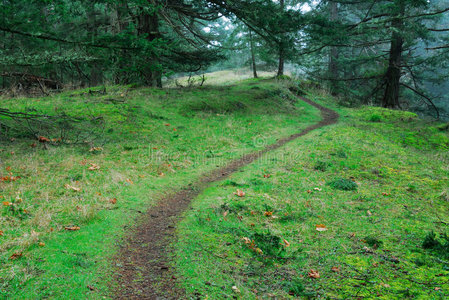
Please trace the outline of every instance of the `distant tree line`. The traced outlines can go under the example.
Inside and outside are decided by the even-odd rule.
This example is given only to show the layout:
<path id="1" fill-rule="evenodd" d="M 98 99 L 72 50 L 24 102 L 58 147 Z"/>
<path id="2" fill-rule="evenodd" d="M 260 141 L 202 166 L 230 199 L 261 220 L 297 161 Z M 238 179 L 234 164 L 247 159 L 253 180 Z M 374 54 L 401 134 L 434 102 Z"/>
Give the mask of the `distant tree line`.
<path id="1" fill-rule="evenodd" d="M 449 0 L 327 0 L 319 1 L 277 0 L 112 0 L 48 1 L 0 0 L 0 74 L 3 89 L 17 83 L 25 88 L 33 84 L 44 90 L 48 87 L 56 88 L 63 85 L 93 86 L 107 82 L 119 84 L 140 83 L 150 86 L 162 86 L 162 78 L 173 73 L 202 71 L 213 65 L 236 59 L 235 53 L 245 53 L 245 62 L 257 78 L 257 66 L 264 65 L 276 70 L 278 76 L 284 76 L 286 63 L 297 66 L 302 76 L 323 83 L 333 95 L 343 95 L 361 103 L 372 103 L 392 108 L 410 105 L 410 101 L 423 102 L 438 113 L 434 100 L 441 96 L 436 86 L 447 81 L 447 68 L 449 51 Z"/>

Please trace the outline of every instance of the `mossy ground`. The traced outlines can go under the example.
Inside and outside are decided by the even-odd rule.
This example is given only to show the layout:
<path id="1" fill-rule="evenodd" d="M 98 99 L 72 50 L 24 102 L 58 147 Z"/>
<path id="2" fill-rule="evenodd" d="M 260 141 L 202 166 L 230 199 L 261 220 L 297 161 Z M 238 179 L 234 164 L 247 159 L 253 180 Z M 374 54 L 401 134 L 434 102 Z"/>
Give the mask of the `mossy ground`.
<path id="1" fill-rule="evenodd" d="M 27 126 L 16 126 L 0 144 L 0 175 L 5 176 L 21 176 L 17 181 L 0 181 L 1 202 L 14 205 L 1 205 L 0 213 L 0 298 L 16 299 L 53 298 L 98 298 L 110 295 L 112 269 L 121 266 L 111 261 L 130 226 L 135 226 L 137 218 L 167 192 L 176 190 L 196 180 L 198 176 L 246 153 L 257 150 L 281 137 L 295 133 L 318 119 L 318 113 L 309 106 L 297 103 L 287 90 L 274 81 L 262 80 L 248 80 L 227 86 L 184 89 L 150 89 L 114 86 L 106 88 L 108 94 L 92 93 L 88 90 L 72 91 L 46 98 L 1 99 L 1 106 L 10 110 L 52 115 L 61 114 L 82 118 L 84 128 L 77 129 L 91 134 L 76 144 L 62 145 L 56 141 L 46 148 L 26 131 Z M 53 129 L 46 138 L 59 138 L 58 131 Z M 1 119 L 2 124 L 15 125 L 11 120 Z M 90 163 L 100 166 L 98 170 L 89 170 Z M 67 231 L 65 227 L 80 227 L 79 231 Z M 102 147 L 100 151 L 88 151 L 93 147 Z M 76 191 L 69 186 L 81 189 Z"/>
<path id="2" fill-rule="evenodd" d="M 190 296 L 213 299 L 231 297 L 246 299 L 272 297 L 282 298 L 307 296 L 385 298 L 448 298 L 449 263 L 439 252 L 423 248 L 422 243 L 429 232 L 448 233 L 449 177 L 448 134 L 436 124 L 419 121 L 414 114 L 375 108 L 347 109 L 336 107 L 341 116 L 339 124 L 315 131 L 265 156 L 224 181 L 214 184 L 197 198 L 179 226 L 173 261 L 179 280 Z M 72 116 L 83 116 L 91 134 L 84 144 L 29 147 L 35 141 L 25 133 L 15 132 L 15 140 L 5 139 L 1 141 L 1 176 L 21 176 L 14 182 L 0 181 L 1 202 L 14 202 L 13 208 L 2 204 L 0 219 L 0 297 L 9 299 L 52 298 L 101 298 L 110 296 L 111 272 L 121 264 L 112 260 L 129 228 L 164 192 L 176 190 L 196 180 L 198 176 L 246 153 L 257 150 L 281 137 L 294 133 L 319 120 L 319 113 L 310 106 L 296 101 L 279 82 L 263 80 L 248 80 L 224 86 L 166 90 L 123 87 L 107 87 L 107 95 L 89 95 L 88 89 L 40 99 L 3 99 L 0 106 L 15 111 L 27 111 L 45 114 L 65 113 Z M 357 190 L 341 191 L 326 183 L 343 178 L 357 183 Z M 335 106 L 332 100 L 313 93 L 309 98 L 329 107 Z M 320 278 L 309 278 L 310 270 L 318 271 Z M 100 166 L 99 170 L 89 171 L 89 162 Z M 246 193 L 243 198 L 233 194 L 238 188 Z M 78 231 L 66 231 L 66 226 L 80 226 Z M 103 147 L 102 151 L 90 152 L 90 147 Z M 66 184 L 76 187 L 81 191 L 65 188 Z"/>
<path id="3" fill-rule="evenodd" d="M 218 183 L 205 190 L 193 203 L 193 209 L 187 212 L 179 226 L 174 262 L 182 285 L 192 297 L 207 299 L 237 298 L 241 299 L 305 297 L 321 298 L 444 299 L 449 297 L 449 261 L 438 252 L 423 248 L 423 243 L 429 232 L 448 233 L 449 185 L 449 172 L 448 133 L 437 130 L 438 125 L 420 120 L 412 113 L 370 107 L 350 109 L 336 107 L 330 98 L 308 95 L 311 99 L 337 110 L 341 115 L 339 124 L 314 131 L 253 163 L 223 182 Z M 357 190 L 337 190 L 329 183 L 341 178 L 357 183 Z M 234 193 L 238 188 L 247 194 L 239 198 Z"/>

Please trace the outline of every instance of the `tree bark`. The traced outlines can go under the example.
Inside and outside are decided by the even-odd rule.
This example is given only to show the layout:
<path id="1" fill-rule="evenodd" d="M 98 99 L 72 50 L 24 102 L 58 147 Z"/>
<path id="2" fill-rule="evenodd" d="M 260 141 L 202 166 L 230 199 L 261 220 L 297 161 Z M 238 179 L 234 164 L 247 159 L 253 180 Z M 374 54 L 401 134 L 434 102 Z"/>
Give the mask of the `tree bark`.
<path id="1" fill-rule="evenodd" d="M 126 71 L 126 66 L 127 68 L 126 62 L 129 56 L 127 49 L 118 49 L 118 54 L 119 52 L 118 59 L 118 69 L 114 75 L 114 80 L 116 84 L 130 84 L 129 80 L 128 75 Z M 123 33 L 128 27 L 129 23 L 126 18 L 129 16 L 128 8 L 126 4 L 122 2 L 118 2 L 115 6 L 116 15 L 115 34 Z"/>
<path id="2" fill-rule="evenodd" d="M 403 0 L 397 0 L 396 2 L 399 8 L 398 12 L 398 16 L 392 21 L 392 25 L 393 31 L 391 41 L 389 59 L 389 63 L 388 68 L 385 75 L 385 80 L 386 86 L 384 96 L 382 100 L 382 106 L 388 108 L 396 108 L 400 107 L 399 100 L 400 89 L 401 69 L 401 62 L 402 58 L 403 46 L 404 41 L 401 32 L 403 28 L 403 22 L 402 18 L 405 12 L 405 4 Z"/>
<path id="3" fill-rule="evenodd" d="M 258 78 L 256 64 L 255 51 L 254 46 L 254 42 L 251 28 L 249 31 L 250 45 L 251 56 L 252 64 L 253 76 L 254 78 Z"/>
<path id="4" fill-rule="evenodd" d="M 337 95 L 338 91 L 338 67 L 337 62 L 339 54 L 338 51 L 337 47 L 331 45 L 330 49 L 329 60 L 328 71 L 330 79 L 330 83 L 329 85 L 330 89 L 330 93 L 333 95 Z M 337 2 L 331 1 L 329 1 L 330 17 L 330 21 L 334 21 L 338 20 L 338 6 Z"/>
<path id="5" fill-rule="evenodd" d="M 98 31 L 97 17 L 96 16 L 97 12 L 95 10 L 95 2 L 92 2 L 90 6 L 89 15 L 88 13 L 89 29 L 91 41 L 94 44 L 97 37 Z M 91 64 L 89 86 L 96 86 L 102 83 L 102 72 L 98 63 L 95 59 Z"/>
<path id="6" fill-rule="evenodd" d="M 282 33 L 280 36 L 280 41 L 278 46 L 279 48 L 279 60 L 277 76 L 283 76 L 284 74 L 285 55 L 285 51 L 284 46 L 285 48 L 284 42 L 284 38 Z M 282 12 L 284 11 L 285 3 L 285 1 L 284 0 L 280 0 L 280 7 Z"/>
<path id="7" fill-rule="evenodd" d="M 146 35 L 146 39 L 151 42 L 160 37 L 158 16 L 156 12 L 151 15 L 143 11 L 139 17 L 139 35 Z M 151 53 L 148 58 L 147 66 L 144 69 L 144 74 L 146 84 L 152 87 L 158 87 L 162 88 L 162 74 L 160 70 L 158 70 L 159 66 L 159 62 L 157 58 L 154 53 Z"/>

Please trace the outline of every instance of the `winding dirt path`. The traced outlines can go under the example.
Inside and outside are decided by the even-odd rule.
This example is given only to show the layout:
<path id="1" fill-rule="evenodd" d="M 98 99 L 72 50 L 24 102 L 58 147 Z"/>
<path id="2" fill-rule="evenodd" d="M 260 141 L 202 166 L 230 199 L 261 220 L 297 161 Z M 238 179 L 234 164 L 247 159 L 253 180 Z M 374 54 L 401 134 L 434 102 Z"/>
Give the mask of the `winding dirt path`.
<path id="1" fill-rule="evenodd" d="M 244 166 L 251 163 L 266 153 L 276 149 L 295 139 L 304 135 L 313 130 L 336 123 L 339 115 L 334 111 L 320 105 L 304 97 L 298 97 L 302 100 L 320 110 L 322 119 L 319 123 L 308 127 L 299 133 L 283 138 L 259 151 L 244 155 L 239 159 L 232 161 L 226 166 L 208 173 L 199 178 L 197 182 L 192 185 L 185 187 L 181 190 L 162 199 L 145 214 L 145 218 L 131 234 L 124 244 L 117 259 L 122 265 L 115 276 L 118 283 L 118 289 L 113 297 L 117 299 L 186 299 L 185 292 L 176 285 L 176 279 L 170 269 L 169 263 L 172 257 L 173 251 L 170 247 L 175 236 L 175 226 L 181 214 L 187 210 L 192 200 L 204 190 L 212 182 L 221 181 Z"/>

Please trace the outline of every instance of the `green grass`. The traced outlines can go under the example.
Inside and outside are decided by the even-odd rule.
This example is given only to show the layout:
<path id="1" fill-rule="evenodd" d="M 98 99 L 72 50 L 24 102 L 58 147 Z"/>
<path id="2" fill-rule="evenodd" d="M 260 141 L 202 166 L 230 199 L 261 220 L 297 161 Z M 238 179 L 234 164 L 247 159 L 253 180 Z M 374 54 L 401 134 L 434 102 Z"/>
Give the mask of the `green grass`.
<path id="1" fill-rule="evenodd" d="M 295 133 L 319 119 L 318 112 L 309 106 L 299 102 L 275 81 L 261 80 L 247 80 L 230 86 L 162 90 L 113 86 L 107 88 L 107 95 L 89 95 L 88 90 L 72 91 L 46 98 L 1 99 L 1 107 L 16 111 L 27 111 L 42 114 L 65 114 L 83 119 L 64 137 L 74 143 L 77 133 L 89 132 L 77 144 L 61 145 L 55 142 L 46 149 L 39 142 L 35 148 L 29 146 L 37 141 L 26 130 L 26 123 L 16 124 L 4 118 L 1 122 L 16 127 L 0 143 L 0 176 L 21 176 L 14 182 L 0 182 L 1 201 L 15 204 L 0 207 L 0 282 L 0 298 L 17 299 L 50 298 L 99 298 L 109 296 L 113 269 L 121 266 L 112 260 L 123 238 L 138 219 L 163 193 L 176 190 L 194 181 L 200 175 L 246 153 L 257 150 L 281 137 Z M 45 127 L 38 133 L 50 138 L 60 138 L 59 132 L 51 127 Z M 99 170 L 89 171 L 90 163 L 100 166 Z M 64 230 L 72 226 L 80 226 L 78 231 Z M 89 151 L 92 147 L 103 147 L 101 151 Z M 109 202 L 113 198 L 117 199 L 116 205 Z M 15 253 L 23 256 L 10 259 Z M 81 189 L 77 192 L 66 185 Z"/>
<path id="2" fill-rule="evenodd" d="M 235 297 L 242 299 L 288 298 L 309 297 L 316 298 L 445 299 L 449 298 L 449 262 L 446 251 L 448 243 L 444 234 L 448 234 L 449 184 L 449 146 L 448 133 L 437 129 L 439 125 L 422 121 L 411 113 L 369 107 L 350 109 L 334 107 L 341 115 L 339 124 L 314 131 L 249 165 L 229 178 L 206 189 L 193 203 L 193 209 L 188 211 L 178 228 L 178 239 L 174 244 L 176 251 L 174 263 L 181 283 L 190 296 L 205 299 L 221 299 Z M 335 106 L 331 99 L 310 95 L 311 98 L 326 106 Z M 247 193 L 243 198 L 233 195 L 237 188 Z M 310 270 L 318 271 L 320 278 L 314 278 Z"/>
<path id="3" fill-rule="evenodd" d="M 263 157 L 229 178 L 208 188 L 196 199 L 178 228 L 174 263 L 183 286 L 191 297 L 218 299 L 230 297 L 249 299 L 272 297 L 390 298 L 445 298 L 449 297 L 447 247 L 449 192 L 449 133 L 438 124 L 422 122 L 414 114 L 371 107 L 352 109 L 334 107 L 341 115 L 339 124 L 312 132 Z M 280 82 L 250 79 L 236 84 L 230 76 L 222 80 L 226 86 L 166 90 L 111 86 L 106 95 L 89 95 L 88 90 L 72 91 L 46 98 L 3 99 L 0 106 L 15 111 L 26 111 L 51 115 L 64 113 L 74 117 L 83 117 L 65 137 L 74 142 L 78 133 L 85 134 L 76 144 L 29 147 L 35 141 L 26 130 L 26 123 L 18 124 L 0 144 L 0 176 L 21 176 L 15 182 L 0 181 L 0 201 L 14 203 L 0 208 L 0 298 L 17 299 L 52 298 L 101 298 L 110 296 L 114 268 L 120 268 L 120 263 L 113 259 L 130 227 L 138 225 L 139 217 L 162 195 L 193 182 L 202 174 L 246 153 L 257 150 L 281 137 L 295 133 L 320 119 L 317 110 L 294 99 Z M 333 107 L 335 102 L 324 96 L 308 95 L 323 105 Z M 59 132 L 50 126 L 42 129 L 47 138 L 60 138 Z M 320 278 L 309 278 L 310 270 L 318 271 Z M 234 195 L 236 189 L 244 190 L 245 198 Z M 88 170 L 91 163 L 101 166 L 99 170 Z M 69 226 L 80 226 L 79 231 L 66 231 Z M 1 119 L 1 123 L 12 125 L 11 120 Z M 102 147 L 101 151 L 88 151 L 93 147 Z M 77 192 L 66 185 L 82 189 Z"/>

